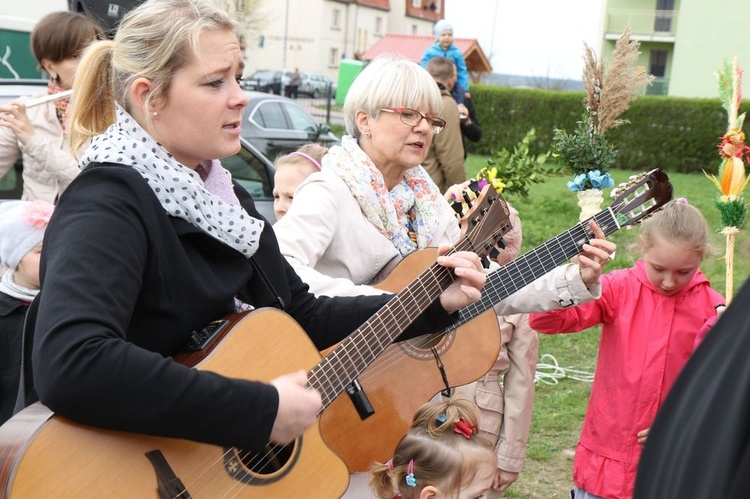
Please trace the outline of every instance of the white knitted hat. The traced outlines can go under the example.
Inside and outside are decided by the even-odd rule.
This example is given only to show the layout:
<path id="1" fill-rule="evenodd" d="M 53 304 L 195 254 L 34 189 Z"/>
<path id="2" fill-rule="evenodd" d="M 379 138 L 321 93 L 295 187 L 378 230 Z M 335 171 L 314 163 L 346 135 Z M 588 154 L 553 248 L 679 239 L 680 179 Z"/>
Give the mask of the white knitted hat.
<path id="1" fill-rule="evenodd" d="M 434 29 L 434 33 L 435 39 L 438 39 L 443 31 L 448 30 L 453 31 L 453 27 L 451 23 L 444 19 L 441 19 L 435 24 Z"/>
<path id="2" fill-rule="evenodd" d="M 35 201 L 9 201 L 0 203 L 0 266 L 11 270 L 15 270 L 23 257 L 32 249 L 41 242 L 46 228 L 53 210 L 55 206 L 45 201 L 37 200 Z"/>

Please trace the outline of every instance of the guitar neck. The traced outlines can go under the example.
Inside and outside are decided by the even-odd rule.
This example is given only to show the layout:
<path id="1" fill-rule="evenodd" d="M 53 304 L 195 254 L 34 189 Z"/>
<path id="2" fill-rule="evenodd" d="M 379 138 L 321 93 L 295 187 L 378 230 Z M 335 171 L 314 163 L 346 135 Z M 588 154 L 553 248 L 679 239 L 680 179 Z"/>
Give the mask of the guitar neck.
<path id="1" fill-rule="evenodd" d="M 594 237 L 588 225 L 589 219 L 577 224 L 566 231 L 503 266 L 487 276 L 487 281 L 482 291 L 482 296 L 480 300 L 470 305 L 460 309 L 460 319 L 446 331 L 452 331 L 481 314 L 519 290 L 552 270 L 567 260 L 580 253 L 582 246 Z M 609 208 L 597 213 L 592 218 L 607 236 L 620 228 L 613 211 Z"/>
<path id="2" fill-rule="evenodd" d="M 337 396 L 399 336 L 404 332 L 417 316 L 426 310 L 429 306 L 455 279 L 453 272 L 434 263 L 415 280 L 398 293 L 382 308 L 354 332 L 345 339 L 308 373 L 308 382 L 311 387 L 317 389 L 321 394 L 323 403 L 321 411 L 334 401 Z"/>

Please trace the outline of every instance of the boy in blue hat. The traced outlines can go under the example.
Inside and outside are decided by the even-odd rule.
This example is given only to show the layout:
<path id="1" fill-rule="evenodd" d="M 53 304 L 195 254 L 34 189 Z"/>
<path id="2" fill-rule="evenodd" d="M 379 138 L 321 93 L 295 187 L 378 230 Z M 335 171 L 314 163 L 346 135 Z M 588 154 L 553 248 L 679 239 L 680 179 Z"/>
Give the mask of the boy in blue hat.
<path id="1" fill-rule="evenodd" d="M 445 57 L 453 61 L 456 66 L 457 72 L 457 81 L 452 91 L 452 95 L 458 104 L 463 104 L 465 95 L 468 94 L 469 76 L 465 61 L 459 48 L 453 44 L 453 27 L 447 20 L 443 19 L 435 24 L 434 29 L 435 43 L 428 47 L 424 53 L 420 63 L 421 67 L 426 67 L 429 60 L 437 56 Z"/>

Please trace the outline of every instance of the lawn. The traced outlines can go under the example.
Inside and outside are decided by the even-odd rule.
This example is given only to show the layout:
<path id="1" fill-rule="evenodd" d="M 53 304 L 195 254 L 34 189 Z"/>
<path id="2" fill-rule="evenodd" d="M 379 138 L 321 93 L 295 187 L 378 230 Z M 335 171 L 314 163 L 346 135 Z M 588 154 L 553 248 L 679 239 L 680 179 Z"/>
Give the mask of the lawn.
<path id="1" fill-rule="evenodd" d="M 590 382 L 575 380 L 576 374 L 566 369 L 562 378 L 550 380 L 557 384 L 538 383 L 531 431 L 524 469 L 518 481 L 506 493 L 507 497 L 544 499 L 569 497 L 574 449 L 580 430 L 590 390 Z M 529 198 L 519 198 L 508 194 L 505 199 L 518 210 L 523 224 L 523 239 L 522 252 L 528 251 L 568 229 L 578 222 L 578 208 L 575 195 L 566 188 L 568 178 L 554 177 L 544 183 L 532 186 Z M 540 335 L 540 372 L 547 371 L 541 364 L 557 363 L 561 367 L 593 374 L 595 370 L 599 328 L 594 328 L 577 334 L 550 336 Z M 674 187 L 675 197 L 684 197 L 703 213 L 712 229 L 719 229 L 719 214 L 713 203 L 718 192 L 710 181 L 700 174 L 674 174 L 667 172 Z M 724 236 L 714 232 L 711 242 L 714 252 L 703 264 L 702 268 L 718 292 L 725 293 Z M 635 246 L 638 230 L 621 229 L 608 237 L 618 245 L 617 257 L 608 266 L 608 271 L 631 266 L 639 256 Z M 735 253 L 734 288 L 736 292 L 750 275 L 750 237 L 746 228 L 737 237 Z M 486 157 L 468 156 L 467 170 L 471 176 L 485 164 Z M 629 176 L 641 172 L 616 170 L 611 172 L 617 183 L 627 181 Z"/>

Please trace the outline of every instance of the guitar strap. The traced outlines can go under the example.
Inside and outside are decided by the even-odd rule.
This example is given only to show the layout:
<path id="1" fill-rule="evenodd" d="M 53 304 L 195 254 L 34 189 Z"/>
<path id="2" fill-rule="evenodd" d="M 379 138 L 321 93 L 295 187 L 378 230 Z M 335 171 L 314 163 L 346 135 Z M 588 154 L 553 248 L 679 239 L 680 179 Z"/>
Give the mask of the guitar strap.
<path id="1" fill-rule="evenodd" d="M 13 413 L 15 414 L 34 402 L 38 401 L 38 397 L 34 388 L 31 361 L 31 356 L 36 318 L 41 294 L 41 290 L 32 301 L 26 313 L 23 327 L 21 351 L 21 372 L 16 401 Z"/>

